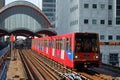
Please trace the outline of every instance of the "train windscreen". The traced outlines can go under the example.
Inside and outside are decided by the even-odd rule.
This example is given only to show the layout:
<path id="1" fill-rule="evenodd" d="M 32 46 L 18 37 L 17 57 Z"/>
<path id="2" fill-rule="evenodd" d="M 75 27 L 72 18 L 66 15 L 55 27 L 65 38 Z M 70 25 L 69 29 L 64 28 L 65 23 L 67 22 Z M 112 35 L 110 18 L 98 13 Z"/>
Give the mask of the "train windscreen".
<path id="1" fill-rule="evenodd" d="M 98 44 L 99 44 L 98 40 L 98 36 L 99 35 L 95 34 L 90 33 L 92 34 L 86 33 L 76 33 L 75 38 L 75 51 L 76 53 L 83 52 L 93 52 L 97 53 L 99 51 L 98 47 L 99 48 Z"/>

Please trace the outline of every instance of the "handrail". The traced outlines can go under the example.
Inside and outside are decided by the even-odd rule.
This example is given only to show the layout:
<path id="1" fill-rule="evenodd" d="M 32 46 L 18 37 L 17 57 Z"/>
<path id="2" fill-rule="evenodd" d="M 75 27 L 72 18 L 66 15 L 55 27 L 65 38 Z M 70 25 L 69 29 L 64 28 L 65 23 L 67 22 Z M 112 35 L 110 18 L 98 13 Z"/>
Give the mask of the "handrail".
<path id="1" fill-rule="evenodd" d="M 7 64 L 5 63 L 3 64 L 2 73 L 0 75 L 0 80 L 6 80 L 6 74 L 7 68 L 6 70 Z"/>

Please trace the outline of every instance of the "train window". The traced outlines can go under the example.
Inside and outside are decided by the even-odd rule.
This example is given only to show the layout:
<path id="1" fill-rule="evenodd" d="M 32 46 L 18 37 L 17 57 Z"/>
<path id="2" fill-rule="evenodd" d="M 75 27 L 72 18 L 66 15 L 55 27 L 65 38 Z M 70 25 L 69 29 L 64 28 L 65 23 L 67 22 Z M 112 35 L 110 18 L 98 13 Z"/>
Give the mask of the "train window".
<path id="1" fill-rule="evenodd" d="M 45 40 L 43 40 L 43 46 L 45 46 Z"/>
<path id="2" fill-rule="evenodd" d="M 76 39 L 76 45 L 75 50 L 76 52 L 80 52 L 82 48 L 80 47 L 82 47 L 82 43 L 81 39 Z"/>
<path id="3" fill-rule="evenodd" d="M 44 46 L 44 41 L 42 39 L 42 46 Z"/>
<path id="4" fill-rule="evenodd" d="M 92 46 L 91 39 L 85 38 L 87 39 L 83 39 L 84 45 L 84 51 L 90 52 L 92 50 Z"/>
<path id="5" fill-rule="evenodd" d="M 58 40 L 57 38 L 56 45 L 57 50 L 59 46 Z"/>
<path id="6" fill-rule="evenodd" d="M 57 39 L 57 49 L 61 49 L 62 43 L 61 44 L 62 40 L 63 39 Z"/>
<path id="7" fill-rule="evenodd" d="M 92 46 L 91 44 L 92 50 L 93 52 L 97 52 L 98 50 L 98 46 L 97 39 L 91 39 Z"/>
<path id="8" fill-rule="evenodd" d="M 55 48 L 58 49 L 58 39 L 56 39 L 56 41 L 55 46 L 56 44 Z"/>
<path id="9" fill-rule="evenodd" d="M 65 50 L 65 45 L 66 47 L 65 40 L 66 42 L 65 38 L 62 38 L 61 45 L 61 49 L 64 50 Z"/>
<path id="10" fill-rule="evenodd" d="M 56 39 L 56 49 L 58 49 L 58 39 Z"/>
<path id="11" fill-rule="evenodd" d="M 60 38 L 59 41 L 59 49 L 61 49 L 62 43 L 61 44 L 62 40 Z"/>
<path id="12" fill-rule="evenodd" d="M 40 45 L 40 42 L 38 38 L 38 45 Z"/>
<path id="13" fill-rule="evenodd" d="M 44 47 L 46 43 L 46 42 L 44 39 Z"/>
<path id="14" fill-rule="evenodd" d="M 71 51 L 71 38 L 67 38 L 66 43 L 66 50 Z"/>
<path id="15" fill-rule="evenodd" d="M 93 34 L 76 34 L 75 39 L 75 52 L 78 52 L 76 53 L 81 52 L 96 52 L 94 53 L 98 52 L 98 38 L 96 34 L 95 35 Z"/>
<path id="16" fill-rule="evenodd" d="M 49 40 L 47 40 L 47 47 L 49 47 Z"/>
<path id="17" fill-rule="evenodd" d="M 45 45 L 47 48 L 47 40 L 45 40 Z"/>
<path id="18" fill-rule="evenodd" d="M 55 38 L 52 42 L 53 43 L 53 47 L 54 49 L 56 45 L 55 42 Z"/>
<path id="19" fill-rule="evenodd" d="M 60 39 L 58 39 L 58 49 L 60 49 Z"/>

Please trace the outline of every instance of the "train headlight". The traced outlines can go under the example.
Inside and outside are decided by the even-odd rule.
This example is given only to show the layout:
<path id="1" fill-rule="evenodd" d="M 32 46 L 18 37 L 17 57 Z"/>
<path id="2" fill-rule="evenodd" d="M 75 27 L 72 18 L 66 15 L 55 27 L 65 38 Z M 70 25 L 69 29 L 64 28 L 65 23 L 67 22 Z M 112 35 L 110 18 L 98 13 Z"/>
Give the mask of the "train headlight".
<path id="1" fill-rule="evenodd" d="M 98 57 L 100 56 L 95 56 L 96 59 L 100 58 Z"/>
<path id="2" fill-rule="evenodd" d="M 73 58 L 77 59 L 81 57 L 80 56 L 76 56 Z"/>
<path id="3" fill-rule="evenodd" d="M 77 57 L 79 56 L 75 56 L 75 59 L 79 58 Z"/>

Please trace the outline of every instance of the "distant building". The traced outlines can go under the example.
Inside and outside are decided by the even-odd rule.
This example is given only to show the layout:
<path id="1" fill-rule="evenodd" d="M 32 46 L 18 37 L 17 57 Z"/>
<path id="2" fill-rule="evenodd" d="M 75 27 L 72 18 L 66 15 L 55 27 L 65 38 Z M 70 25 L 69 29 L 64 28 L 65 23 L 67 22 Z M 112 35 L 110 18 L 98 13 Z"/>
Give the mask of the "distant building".
<path id="1" fill-rule="evenodd" d="M 94 32 L 99 33 L 100 41 L 101 42 L 105 43 L 103 44 L 101 44 L 100 49 L 102 50 L 100 50 L 102 61 L 103 63 L 110 64 L 117 66 L 120 66 L 120 31 L 120 0 L 57 0 L 56 3 L 56 27 L 58 34 L 62 34 L 74 32 Z"/>
<path id="2" fill-rule="evenodd" d="M 5 6 L 5 0 L 0 0 L 0 9 Z M 4 38 L 2 37 L 0 37 L 0 42 L 4 41 Z"/>
<path id="3" fill-rule="evenodd" d="M 51 23 L 54 23 L 55 19 L 56 11 L 56 0 L 42 0 L 42 9 L 43 13 L 47 16 Z"/>
<path id="4" fill-rule="evenodd" d="M 5 4 L 5 0 L 0 0 L 0 10 Z"/>

